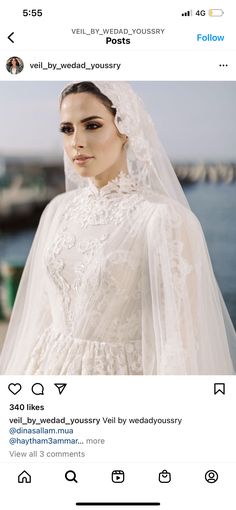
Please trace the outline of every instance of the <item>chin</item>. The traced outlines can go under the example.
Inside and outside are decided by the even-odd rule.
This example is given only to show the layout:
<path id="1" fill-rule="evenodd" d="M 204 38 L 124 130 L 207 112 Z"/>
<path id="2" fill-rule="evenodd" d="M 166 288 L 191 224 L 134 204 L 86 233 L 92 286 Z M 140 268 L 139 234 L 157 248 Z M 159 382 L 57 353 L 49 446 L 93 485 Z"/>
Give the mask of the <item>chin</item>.
<path id="1" fill-rule="evenodd" d="M 80 176 L 85 177 L 90 177 L 90 171 L 89 173 L 88 169 L 84 168 L 80 168 L 78 172 Z"/>
<path id="2" fill-rule="evenodd" d="M 89 177 L 93 176 L 90 174 L 92 173 L 90 169 L 90 172 L 89 169 L 84 166 L 85 167 L 81 166 L 75 165 L 75 168 L 78 173 L 81 177 Z"/>

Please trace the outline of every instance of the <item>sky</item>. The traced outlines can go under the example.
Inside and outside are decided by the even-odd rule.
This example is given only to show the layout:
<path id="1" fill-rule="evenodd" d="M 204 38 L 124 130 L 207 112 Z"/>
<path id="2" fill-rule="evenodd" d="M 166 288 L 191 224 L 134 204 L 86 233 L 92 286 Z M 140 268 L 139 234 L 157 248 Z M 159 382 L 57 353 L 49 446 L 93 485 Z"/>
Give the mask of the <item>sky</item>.
<path id="1" fill-rule="evenodd" d="M 236 82 L 130 82 L 135 90 L 141 97 L 155 124 L 160 138 L 172 161 L 181 162 L 193 161 L 198 162 L 208 161 L 217 162 L 236 162 Z M 46 158 L 50 157 L 60 160 L 63 152 L 62 145 L 62 136 L 59 132 L 59 120 L 58 97 L 67 82 L 15 82 L 11 81 L 7 82 L 0 82 L 0 109 L 2 121 L 0 127 L 0 155 L 11 156 L 34 156 Z"/>

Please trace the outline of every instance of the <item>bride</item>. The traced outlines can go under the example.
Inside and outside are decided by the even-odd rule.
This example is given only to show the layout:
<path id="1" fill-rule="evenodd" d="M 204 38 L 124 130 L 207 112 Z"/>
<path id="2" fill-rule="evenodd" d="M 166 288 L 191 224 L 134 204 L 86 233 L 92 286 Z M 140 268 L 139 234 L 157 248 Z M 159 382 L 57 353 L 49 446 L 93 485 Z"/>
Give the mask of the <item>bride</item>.
<path id="1" fill-rule="evenodd" d="M 236 344 L 236 335 L 215 279 L 201 226 L 191 211 L 171 165 L 157 136 L 154 126 L 141 101 L 128 84 L 115 82 L 82 82 L 67 85 L 60 97 L 61 129 L 64 144 L 66 192 L 53 199 L 43 213 L 21 281 L 1 358 L 1 374 L 141 375 L 186 374 L 234 374 L 232 359 Z"/>

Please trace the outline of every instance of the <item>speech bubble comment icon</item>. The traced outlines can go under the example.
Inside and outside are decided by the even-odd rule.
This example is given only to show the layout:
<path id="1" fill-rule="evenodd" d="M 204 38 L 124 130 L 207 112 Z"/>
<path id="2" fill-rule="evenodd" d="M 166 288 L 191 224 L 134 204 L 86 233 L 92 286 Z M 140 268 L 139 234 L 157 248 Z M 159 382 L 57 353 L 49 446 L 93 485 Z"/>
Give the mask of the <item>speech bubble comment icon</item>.
<path id="1" fill-rule="evenodd" d="M 33 394 L 34 393 L 36 395 L 44 395 L 44 386 L 40 383 L 36 383 L 32 386 L 31 390 Z"/>

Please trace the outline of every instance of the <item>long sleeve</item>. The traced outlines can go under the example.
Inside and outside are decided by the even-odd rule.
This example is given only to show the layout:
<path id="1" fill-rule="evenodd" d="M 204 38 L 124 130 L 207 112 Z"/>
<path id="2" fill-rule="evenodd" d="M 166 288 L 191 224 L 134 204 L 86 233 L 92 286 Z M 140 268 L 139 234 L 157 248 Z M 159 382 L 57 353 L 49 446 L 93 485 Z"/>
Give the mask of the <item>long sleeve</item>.
<path id="1" fill-rule="evenodd" d="M 223 299 L 215 279 L 201 226 L 195 216 L 187 209 L 173 202 L 158 205 L 148 224 L 145 251 L 143 263 L 143 308 L 142 329 L 143 366 L 145 374 L 232 374 L 233 370 L 231 358 L 229 351 L 229 337 L 225 327 Z M 235 332 L 231 326 L 229 334 L 235 338 Z"/>

